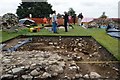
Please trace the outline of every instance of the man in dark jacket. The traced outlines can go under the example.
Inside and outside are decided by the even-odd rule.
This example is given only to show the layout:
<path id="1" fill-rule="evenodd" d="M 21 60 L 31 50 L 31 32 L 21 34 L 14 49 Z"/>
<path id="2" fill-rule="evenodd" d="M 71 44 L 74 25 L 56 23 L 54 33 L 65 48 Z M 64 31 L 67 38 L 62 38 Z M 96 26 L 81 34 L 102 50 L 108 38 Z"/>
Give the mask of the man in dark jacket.
<path id="1" fill-rule="evenodd" d="M 67 29 L 68 19 L 69 21 L 67 12 L 64 12 L 65 16 L 64 14 L 64 22 L 65 32 L 68 32 L 68 27 Z"/>

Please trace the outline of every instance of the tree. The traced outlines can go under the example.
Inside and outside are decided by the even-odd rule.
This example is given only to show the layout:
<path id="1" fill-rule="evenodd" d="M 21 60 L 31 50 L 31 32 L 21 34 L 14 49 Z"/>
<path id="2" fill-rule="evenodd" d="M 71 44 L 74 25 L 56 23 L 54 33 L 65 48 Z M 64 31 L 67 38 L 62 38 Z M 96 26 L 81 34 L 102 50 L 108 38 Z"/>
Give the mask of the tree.
<path id="1" fill-rule="evenodd" d="M 47 3 L 49 2 L 24 2 L 20 3 L 20 6 L 18 6 L 16 13 L 19 17 L 20 18 L 30 17 L 28 16 L 31 14 L 33 18 L 40 17 L 50 17 L 48 16 L 52 13 L 53 9 L 52 11 L 52 5 L 50 4 Z"/>
<path id="2" fill-rule="evenodd" d="M 71 16 L 74 16 L 75 12 L 73 8 L 69 8 L 68 14 Z"/>

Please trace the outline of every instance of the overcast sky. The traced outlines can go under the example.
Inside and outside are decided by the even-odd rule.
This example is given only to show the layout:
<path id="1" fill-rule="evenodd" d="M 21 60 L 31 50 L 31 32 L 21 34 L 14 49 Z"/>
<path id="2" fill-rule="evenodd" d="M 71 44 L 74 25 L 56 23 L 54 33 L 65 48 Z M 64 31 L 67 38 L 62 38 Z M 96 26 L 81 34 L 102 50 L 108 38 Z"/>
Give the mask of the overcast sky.
<path id="1" fill-rule="evenodd" d="M 118 3 L 120 0 L 48 0 L 48 2 L 54 7 L 52 7 L 54 11 L 55 9 L 57 13 L 62 13 L 62 15 L 64 11 L 68 11 L 69 8 L 73 8 L 76 12 L 77 14 L 82 12 L 85 17 L 98 17 L 103 13 L 101 12 L 106 12 L 106 15 L 111 18 L 118 17 Z M 1 16 L 6 13 L 16 13 L 17 5 L 18 7 L 20 2 L 21 4 L 21 0 L 1 0 L 0 3 L 0 16 Z"/>

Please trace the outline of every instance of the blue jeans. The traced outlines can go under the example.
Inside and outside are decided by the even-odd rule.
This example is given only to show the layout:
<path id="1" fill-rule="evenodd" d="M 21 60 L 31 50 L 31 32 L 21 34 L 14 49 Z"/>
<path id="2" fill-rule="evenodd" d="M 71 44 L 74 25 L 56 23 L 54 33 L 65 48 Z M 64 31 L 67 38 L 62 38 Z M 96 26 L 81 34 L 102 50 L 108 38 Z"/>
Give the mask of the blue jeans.
<path id="1" fill-rule="evenodd" d="M 56 33 L 57 31 L 57 23 L 56 22 L 52 22 L 52 24 L 53 32 Z"/>

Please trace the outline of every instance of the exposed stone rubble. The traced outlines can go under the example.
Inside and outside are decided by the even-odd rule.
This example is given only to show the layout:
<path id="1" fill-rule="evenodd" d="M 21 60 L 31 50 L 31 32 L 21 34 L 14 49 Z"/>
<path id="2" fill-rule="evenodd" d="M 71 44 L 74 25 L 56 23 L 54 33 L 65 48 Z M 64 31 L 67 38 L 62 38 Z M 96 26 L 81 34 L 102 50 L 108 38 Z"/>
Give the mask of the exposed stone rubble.
<path id="1" fill-rule="evenodd" d="M 35 51 L 30 51 L 32 52 L 26 51 L 22 52 L 17 52 L 7 53 L 3 53 L 2 61 L 3 67 L 3 75 L 1 77 L 2 80 L 7 79 L 11 79 L 20 78 L 25 80 L 30 79 L 30 80 L 35 78 L 42 79 L 50 78 L 60 76 L 58 75 L 63 73 L 65 68 L 67 68 L 66 65 L 66 61 L 68 60 L 67 57 L 64 59 L 62 59 L 62 57 L 56 53 L 52 54 L 51 52 Z M 79 72 L 80 69 L 74 61 L 70 62 L 72 63 L 67 64 L 69 71 L 76 72 L 74 73 Z M 78 78 L 82 76 L 78 74 L 76 74 L 72 77 L 68 77 L 71 79 L 72 78 Z M 75 54 L 74 54 L 70 56 L 73 56 L 76 61 L 77 57 L 75 57 Z"/>
<path id="2" fill-rule="evenodd" d="M 92 40 L 88 43 L 86 38 L 86 40 L 82 38 L 73 39 L 73 37 L 70 41 L 70 38 L 62 40 L 64 39 L 62 38 L 58 40 L 60 41 L 57 41 L 57 40 L 53 42 L 52 39 L 41 39 L 41 38 L 36 41 L 36 39 L 33 39 L 33 43 L 28 44 L 21 47 L 20 50 L 15 52 L 9 53 L 4 52 L 0 53 L 1 60 L 2 66 L 0 69 L 2 69 L 2 74 L 1 79 L 3 80 L 7 79 L 8 80 L 86 80 L 103 78 L 110 79 L 112 78 L 119 79 L 119 72 L 120 70 L 116 63 L 114 64 L 106 63 L 102 64 L 92 63 L 94 64 L 86 63 L 78 63 L 81 62 L 94 61 L 98 60 L 103 61 L 113 59 L 109 57 L 110 58 L 106 57 L 105 53 L 99 52 L 102 48 L 102 46 L 98 45 L 94 42 L 95 43 L 94 45 Z M 32 47 L 32 51 L 30 50 Z M 64 44 L 63 42 L 64 40 Z"/>
<path id="3" fill-rule="evenodd" d="M 8 14 L 5 14 L 1 17 L 0 22 L 0 29 L 4 30 L 5 31 L 14 31 L 18 29 L 18 17 L 14 14 L 10 13 L 6 13 Z"/>
<path id="4" fill-rule="evenodd" d="M 75 60 L 76 53 L 73 54 L 68 57 L 64 57 L 64 59 L 62 59 L 62 57 L 56 53 L 52 54 L 51 52 L 35 51 L 30 51 L 32 52 L 26 51 L 22 52 L 5 53 L 2 55 L 5 57 L 1 58 L 4 60 L 2 60 L 3 68 L 3 75 L 1 77 L 2 80 L 7 79 L 14 80 L 21 79 L 25 80 L 40 79 L 40 80 L 50 78 L 57 77 L 59 78 L 61 74 L 65 73 L 66 70 L 69 73 L 64 74 L 63 77 L 60 77 L 64 80 L 65 79 L 69 80 L 73 79 L 71 80 L 78 79 L 87 79 L 91 78 L 92 79 L 97 78 L 101 78 L 102 76 L 96 72 L 91 72 L 88 74 L 83 75 L 81 72 L 82 69 L 77 65 L 75 61 L 76 61 L 77 57 L 76 58 Z M 71 56 L 71 58 L 72 58 L 70 62 L 65 62 L 70 60 L 67 59 Z M 115 67 L 114 69 L 116 69 Z"/>
<path id="5" fill-rule="evenodd" d="M 102 76 L 97 73 L 95 72 L 90 72 L 90 78 L 100 78 Z"/>
<path id="6" fill-rule="evenodd" d="M 89 79 L 89 78 L 92 79 L 100 79 L 101 78 L 101 74 L 100 76 L 97 72 L 91 72 L 88 74 L 86 74 L 82 77 Z"/>

